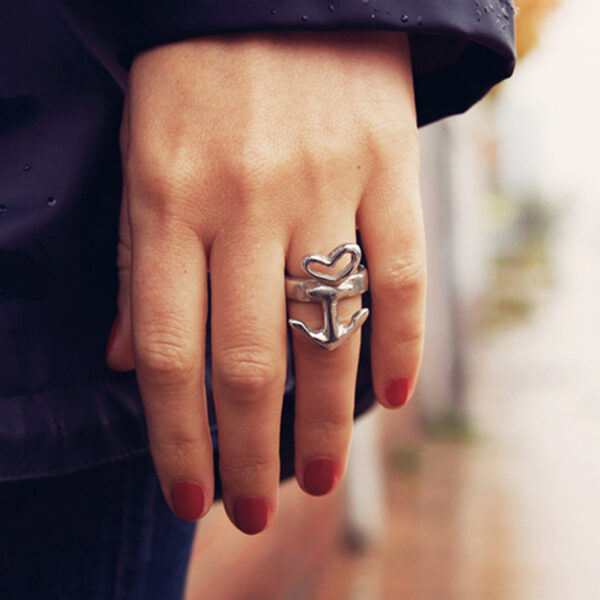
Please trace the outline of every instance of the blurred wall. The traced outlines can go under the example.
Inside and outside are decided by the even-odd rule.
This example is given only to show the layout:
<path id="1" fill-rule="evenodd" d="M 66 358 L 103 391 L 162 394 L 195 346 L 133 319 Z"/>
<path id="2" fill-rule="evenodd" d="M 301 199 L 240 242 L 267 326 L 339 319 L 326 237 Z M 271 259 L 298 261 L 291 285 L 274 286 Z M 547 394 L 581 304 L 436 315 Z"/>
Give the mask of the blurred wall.
<path id="1" fill-rule="evenodd" d="M 426 417 L 433 417 L 447 411 L 460 410 L 463 400 L 464 380 L 469 368 L 467 342 L 474 329 L 476 312 L 486 281 L 491 245 L 486 234 L 485 219 L 486 199 L 494 172 L 495 159 L 492 109 L 484 104 L 468 113 L 422 129 L 420 138 L 422 155 L 421 188 L 427 244 L 428 282 L 424 355 L 416 395 Z"/>

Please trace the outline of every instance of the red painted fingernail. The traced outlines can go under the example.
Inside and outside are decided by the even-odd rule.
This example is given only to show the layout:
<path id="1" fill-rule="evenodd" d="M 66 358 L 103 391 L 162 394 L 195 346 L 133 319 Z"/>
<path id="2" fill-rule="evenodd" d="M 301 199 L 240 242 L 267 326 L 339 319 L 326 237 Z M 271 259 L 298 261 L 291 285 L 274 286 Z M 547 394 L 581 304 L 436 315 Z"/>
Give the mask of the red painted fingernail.
<path id="1" fill-rule="evenodd" d="M 171 490 L 171 497 L 173 510 L 177 517 L 185 521 L 194 521 L 198 519 L 203 512 L 205 503 L 204 490 L 202 486 L 196 483 L 188 481 L 184 481 L 174 484 Z"/>
<path id="2" fill-rule="evenodd" d="M 266 500 L 257 498 L 241 498 L 236 500 L 234 508 L 234 515 L 237 527 L 246 534 L 255 534 L 261 532 L 267 525 L 269 512 Z"/>
<path id="3" fill-rule="evenodd" d="M 305 467 L 303 480 L 305 490 L 310 494 L 317 496 L 323 495 L 329 492 L 333 487 L 337 478 L 337 465 L 334 460 L 327 458 L 318 458 L 310 461 Z"/>
<path id="4" fill-rule="evenodd" d="M 109 336 L 106 348 L 106 354 L 107 358 L 110 353 L 119 329 L 120 327 L 120 321 L 119 314 L 117 314 L 114 320 Z"/>
<path id="5" fill-rule="evenodd" d="M 409 387 L 408 379 L 404 378 L 399 378 L 390 382 L 387 386 L 385 392 L 385 397 L 388 404 L 393 407 L 399 407 L 405 405 L 408 399 Z"/>

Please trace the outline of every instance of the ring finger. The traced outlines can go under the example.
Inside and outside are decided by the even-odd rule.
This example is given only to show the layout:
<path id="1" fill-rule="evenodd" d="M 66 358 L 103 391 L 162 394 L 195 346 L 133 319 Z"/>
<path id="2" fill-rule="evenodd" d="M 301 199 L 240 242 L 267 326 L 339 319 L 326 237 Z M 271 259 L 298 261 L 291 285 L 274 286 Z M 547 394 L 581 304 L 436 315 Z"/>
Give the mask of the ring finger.
<path id="1" fill-rule="evenodd" d="M 353 422 L 355 384 L 360 346 L 360 331 L 356 332 L 339 346 L 330 351 L 319 346 L 294 328 L 293 341 L 296 383 L 295 422 L 295 463 L 296 477 L 302 489 L 313 495 L 322 495 L 332 490 L 341 479 L 345 469 Z M 308 278 L 301 268 L 303 258 L 310 254 L 326 255 L 342 244 L 354 242 L 356 237 L 354 215 L 349 213 L 338 219 L 332 219 L 330 215 L 314 219 L 312 228 L 297 231 L 293 237 L 288 256 L 288 274 L 294 277 Z M 323 324 L 324 312 L 320 303 L 287 300 L 289 318 L 301 321 L 311 330 L 320 330 Z M 360 296 L 340 299 L 338 307 L 340 323 L 348 323 L 361 306 Z M 332 275 L 344 268 L 348 263 L 348 257 L 342 256 L 327 272 Z M 312 266 L 316 272 L 322 270 L 316 264 Z"/>

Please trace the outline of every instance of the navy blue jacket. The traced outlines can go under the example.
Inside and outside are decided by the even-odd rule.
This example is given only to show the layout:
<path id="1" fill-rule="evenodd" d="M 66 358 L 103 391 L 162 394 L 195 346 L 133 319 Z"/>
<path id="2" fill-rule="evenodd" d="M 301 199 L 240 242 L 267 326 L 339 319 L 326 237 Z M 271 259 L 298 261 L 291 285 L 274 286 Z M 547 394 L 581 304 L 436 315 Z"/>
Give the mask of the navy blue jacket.
<path id="1" fill-rule="evenodd" d="M 116 311 L 117 284 L 116 255 L 121 178 L 117 138 L 128 66 L 137 52 L 158 44 L 207 34 L 277 29 L 377 29 L 409 32 L 419 125 L 466 110 L 500 80 L 510 75 L 514 66 L 513 6 L 506 0 L 103 0 L 3 0 L 0 17 L 0 482 L 63 473 L 148 450 L 148 440 L 135 372 L 117 373 L 105 366 L 105 350 L 108 334 Z M 284 405 L 281 442 L 282 478 L 293 472 L 293 371 L 290 360 Z M 373 402 L 366 327 L 357 386 L 356 415 Z M 210 394 L 210 351 L 207 368 L 207 386 Z M 211 410 L 215 445 L 214 415 Z"/>

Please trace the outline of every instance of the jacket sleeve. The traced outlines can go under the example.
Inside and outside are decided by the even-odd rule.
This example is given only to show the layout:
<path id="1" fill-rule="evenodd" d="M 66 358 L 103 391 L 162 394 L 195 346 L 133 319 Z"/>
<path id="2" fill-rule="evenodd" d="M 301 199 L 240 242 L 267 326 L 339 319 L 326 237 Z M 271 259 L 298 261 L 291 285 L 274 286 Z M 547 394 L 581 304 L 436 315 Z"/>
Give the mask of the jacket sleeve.
<path id="1" fill-rule="evenodd" d="M 270 30 L 336 30 L 347 29 L 394 30 L 408 32 L 410 40 L 418 123 L 424 125 L 447 116 L 463 112 L 485 95 L 491 87 L 512 73 L 515 63 L 514 28 L 514 9 L 511 0 L 105 0 L 102 4 L 92 0 L 61 0 L 77 13 L 92 11 L 98 24 L 98 5 L 110 16 L 112 32 L 118 31 L 119 61 L 127 68 L 136 53 L 157 45 L 203 35 Z"/>

